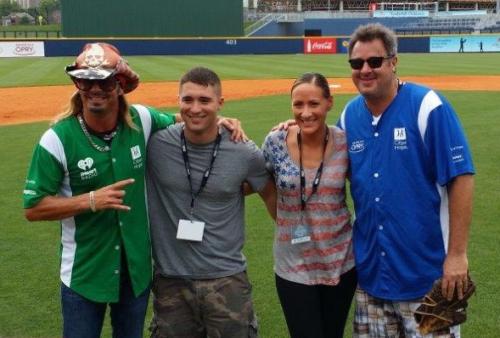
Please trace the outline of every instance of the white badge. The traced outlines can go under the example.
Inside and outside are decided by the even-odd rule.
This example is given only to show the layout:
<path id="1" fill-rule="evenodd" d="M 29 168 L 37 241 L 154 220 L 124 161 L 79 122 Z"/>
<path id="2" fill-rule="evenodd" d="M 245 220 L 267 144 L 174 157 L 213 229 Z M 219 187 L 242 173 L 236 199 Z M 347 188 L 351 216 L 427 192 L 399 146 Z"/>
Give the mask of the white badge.
<path id="1" fill-rule="evenodd" d="M 298 226 L 297 226 L 293 232 L 292 237 L 291 244 L 298 244 L 308 242 L 311 240 L 308 229 L 306 226 L 300 225 Z"/>
<path id="2" fill-rule="evenodd" d="M 177 235 L 177 239 L 195 241 L 201 242 L 203 237 L 205 222 L 187 220 L 183 219 L 179 220 Z"/>
<path id="3" fill-rule="evenodd" d="M 294 238 L 291 240 L 291 244 L 298 244 L 308 242 L 312 239 L 311 238 L 310 236 L 303 236 L 305 237 Z"/>

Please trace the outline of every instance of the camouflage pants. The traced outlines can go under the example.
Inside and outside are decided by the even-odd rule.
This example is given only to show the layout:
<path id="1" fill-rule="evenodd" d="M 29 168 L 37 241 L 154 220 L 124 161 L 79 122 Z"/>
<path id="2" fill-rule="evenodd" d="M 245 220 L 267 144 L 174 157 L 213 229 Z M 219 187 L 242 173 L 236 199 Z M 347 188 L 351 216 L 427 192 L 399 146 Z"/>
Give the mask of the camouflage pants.
<path id="1" fill-rule="evenodd" d="M 235 275 L 222 278 L 203 280 L 194 280 L 178 278 L 168 278 L 155 273 L 153 284 L 153 305 L 154 315 L 150 326 L 151 336 L 156 338 L 171 337 L 185 337 L 236 338 L 257 337 L 257 321 L 253 309 L 251 294 L 251 287 L 245 271 Z"/>

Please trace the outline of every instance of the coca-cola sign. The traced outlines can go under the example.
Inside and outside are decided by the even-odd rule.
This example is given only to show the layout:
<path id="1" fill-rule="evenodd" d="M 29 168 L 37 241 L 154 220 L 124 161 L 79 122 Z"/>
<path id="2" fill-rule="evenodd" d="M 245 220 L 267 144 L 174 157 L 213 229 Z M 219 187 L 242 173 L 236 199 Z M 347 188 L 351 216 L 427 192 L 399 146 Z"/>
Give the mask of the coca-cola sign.
<path id="1" fill-rule="evenodd" d="M 336 38 L 331 38 L 315 37 L 313 38 L 304 38 L 304 54 L 336 54 Z"/>

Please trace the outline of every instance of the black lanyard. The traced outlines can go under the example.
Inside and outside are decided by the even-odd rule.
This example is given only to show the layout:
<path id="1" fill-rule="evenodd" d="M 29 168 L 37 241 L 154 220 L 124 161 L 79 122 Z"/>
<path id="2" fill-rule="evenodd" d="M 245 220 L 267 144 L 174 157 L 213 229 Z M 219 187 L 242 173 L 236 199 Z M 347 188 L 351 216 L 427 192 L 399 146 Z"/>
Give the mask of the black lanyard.
<path id="1" fill-rule="evenodd" d="M 196 194 L 193 189 L 191 175 L 191 171 L 186 140 L 184 133 L 184 129 L 181 132 L 181 148 L 186 172 L 190 187 L 191 199 L 190 208 L 191 206 L 191 213 L 192 215 L 195 200 L 199 195 L 202 191 L 206 185 L 209 177 L 213 168 L 213 165 L 217 155 L 221 141 L 221 135 L 222 134 L 218 133 L 212 152 L 212 156 L 209 167 L 204 171 L 203 177 L 199 188 Z"/>
<path id="2" fill-rule="evenodd" d="M 306 198 L 306 194 L 305 187 L 306 187 L 305 172 L 303 168 L 302 159 L 302 143 L 300 129 L 297 135 L 297 141 L 299 149 L 300 171 L 300 188 L 301 206 L 301 210 L 304 211 L 306 207 L 306 204 L 313 194 L 317 191 L 321 178 L 324 163 L 324 159 L 329 138 L 329 129 L 325 124 L 325 135 L 323 149 L 323 154 L 322 159 L 320 165 L 317 170 L 313 183 L 312 187 L 312 191 L 308 198 Z"/>

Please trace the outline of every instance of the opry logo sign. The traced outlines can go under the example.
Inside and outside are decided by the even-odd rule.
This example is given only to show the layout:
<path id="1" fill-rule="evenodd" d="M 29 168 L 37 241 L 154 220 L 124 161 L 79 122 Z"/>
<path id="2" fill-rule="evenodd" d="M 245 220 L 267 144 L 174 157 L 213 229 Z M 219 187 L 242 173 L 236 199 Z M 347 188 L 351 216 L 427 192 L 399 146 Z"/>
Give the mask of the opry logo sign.
<path id="1" fill-rule="evenodd" d="M 309 37 L 304 39 L 304 54 L 334 54 L 337 52 L 336 43 L 336 38 L 320 37 Z"/>

